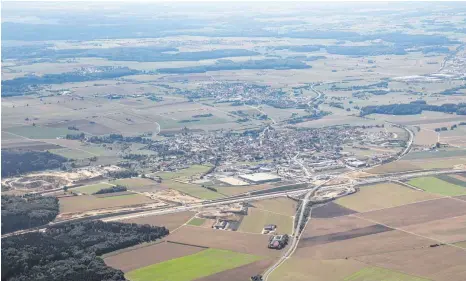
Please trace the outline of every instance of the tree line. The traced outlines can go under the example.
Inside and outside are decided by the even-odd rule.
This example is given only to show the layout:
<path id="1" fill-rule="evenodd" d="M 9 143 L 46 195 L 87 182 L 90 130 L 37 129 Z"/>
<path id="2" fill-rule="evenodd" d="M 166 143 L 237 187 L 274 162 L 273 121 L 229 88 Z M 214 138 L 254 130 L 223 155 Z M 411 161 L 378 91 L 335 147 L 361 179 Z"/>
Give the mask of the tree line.
<path id="1" fill-rule="evenodd" d="M 87 221 L 74 223 L 66 223 L 49 227 L 44 233 L 36 232 L 23 234 L 2 239 L 2 255 L 1 260 L 2 280 L 9 281 L 27 281 L 31 280 L 44 281 L 77 281 L 126 280 L 122 271 L 108 267 L 99 256 L 114 251 L 136 245 L 140 243 L 153 241 L 167 235 L 169 231 L 164 227 L 121 223 L 117 222 Z"/>
<path id="2" fill-rule="evenodd" d="M 119 192 L 123 192 L 127 191 L 127 187 L 120 185 L 115 185 L 117 186 L 112 186 L 108 188 L 103 188 L 92 194 L 103 194 Z"/>

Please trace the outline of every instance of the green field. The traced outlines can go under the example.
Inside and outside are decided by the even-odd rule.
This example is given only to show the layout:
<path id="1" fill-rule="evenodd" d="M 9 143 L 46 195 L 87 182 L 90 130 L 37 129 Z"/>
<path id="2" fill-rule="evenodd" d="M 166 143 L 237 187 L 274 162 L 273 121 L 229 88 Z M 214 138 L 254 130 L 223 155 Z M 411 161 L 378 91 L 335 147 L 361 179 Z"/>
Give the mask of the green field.
<path id="1" fill-rule="evenodd" d="M 131 281 L 148 281 L 159 280 L 182 281 L 188 281 L 207 276 L 230 269 L 254 262 L 262 258 L 257 256 L 233 252 L 232 251 L 216 249 L 206 249 L 206 250 L 187 256 L 166 261 L 131 271 L 125 274 L 125 277 Z"/>
<path id="2" fill-rule="evenodd" d="M 188 225 L 199 226 L 201 226 L 205 221 L 205 219 L 199 218 L 195 218 L 191 219 L 188 223 Z"/>
<path id="3" fill-rule="evenodd" d="M 64 128 L 55 128 L 35 126 L 24 126 L 8 128 L 5 131 L 18 135 L 29 138 L 34 139 L 54 139 L 60 137 L 67 136 L 65 135 L 74 132 Z"/>
<path id="4" fill-rule="evenodd" d="M 112 181 L 110 182 L 116 185 L 121 185 L 125 186 L 129 188 L 133 187 L 134 188 L 147 186 L 156 184 L 157 183 L 151 180 L 152 179 L 144 178 L 127 178 L 123 179 L 120 179 Z"/>
<path id="5" fill-rule="evenodd" d="M 466 195 L 466 188 L 461 186 L 455 185 L 439 179 L 435 177 L 422 177 L 413 179 L 408 182 L 409 184 L 422 189 L 428 192 L 434 193 L 446 196 L 451 196 Z"/>
<path id="6" fill-rule="evenodd" d="M 210 166 L 198 165 L 194 165 L 190 167 L 189 168 L 180 170 L 175 172 L 163 172 L 156 174 L 159 176 L 163 179 L 171 179 L 185 177 L 189 177 L 207 172 L 211 167 Z"/>
<path id="7" fill-rule="evenodd" d="M 88 194 L 92 194 L 100 190 L 101 189 L 110 187 L 113 185 L 106 183 L 99 183 L 95 184 L 89 185 L 79 187 L 72 190 L 77 190 L 75 191 L 83 193 Z"/>
<path id="8" fill-rule="evenodd" d="M 181 182 L 174 181 L 170 180 L 165 180 L 167 181 L 163 181 L 162 185 L 179 191 L 195 197 L 208 200 L 221 198 L 225 196 L 217 192 L 212 191 L 197 185 L 181 183 Z"/>
<path id="9" fill-rule="evenodd" d="M 373 281 L 377 280 L 384 281 L 430 281 L 427 279 L 422 278 L 413 276 L 398 272 L 387 269 L 376 267 L 367 267 L 343 279 L 345 281 Z"/>

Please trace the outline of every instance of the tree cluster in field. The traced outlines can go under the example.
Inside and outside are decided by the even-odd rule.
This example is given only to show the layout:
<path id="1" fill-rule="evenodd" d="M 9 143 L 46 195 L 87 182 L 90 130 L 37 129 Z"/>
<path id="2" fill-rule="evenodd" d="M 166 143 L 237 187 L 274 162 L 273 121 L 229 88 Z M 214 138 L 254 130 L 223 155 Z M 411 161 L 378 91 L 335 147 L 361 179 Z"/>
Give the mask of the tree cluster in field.
<path id="1" fill-rule="evenodd" d="M 79 133 L 81 134 L 68 134 L 64 137 L 67 139 L 74 140 L 84 140 L 85 138 L 85 134 L 83 133 Z"/>
<path id="2" fill-rule="evenodd" d="M 92 194 L 98 195 L 99 194 L 103 194 L 119 192 L 123 192 L 127 191 L 127 187 L 120 185 L 115 185 L 117 186 L 112 186 L 108 188 L 103 188 L 98 191 Z"/>
<path id="3" fill-rule="evenodd" d="M 387 88 L 388 86 L 388 82 L 384 81 L 382 81 L 377 83 L 366 85 L 358 85 L 343 87 L 339 87 L 334 84 L 331 86 L 331 90 L 336 91 L 352 91 L 369 90 L 375 88 Z"/>
<path id="4" fill-rule="evenodd" d="M 286 122 L 289 124 L 296 124 L 304 122 L 318 119 L 330 114 L 331 114 L 331 112 L 325 111 L 320 111 L 315 113 L 297 117 L 292 118 L 287 120 Z"/>
<path id="5" fill-rule="evenodd" d="M 57 198 L 53 197 L 37 196 L 30 196 L 26 197 L 2 195 L 1 198 L 1 223 L 2 227 L 1 230 L 2 234 L 44 225 L 55 219 L 59 212 L 59 206 Z"/>
<path id="6" fill-rule="evenodd" d="M 393 104 L 389 105 L 369 106 L 362 107 L 361 110 L 360 115 L 363 116 L 370 114 L 379 114 L 402 115 L 413 115 L 422 113 L 423 110 L 432 111 L 442 112 L 451 114 L 455 113 L 459 115 L 466 115 L 466 103 L 451 104 L 435 105 L 429 105 L 424 102 L 426 101 L 417 101 L 407 104 Z"/>
<path id="7" fill-rule="evenodd" d="M 200 118 L 211 117 L 214 115 L 210 113 L 206 114 L 201 114 L 191 116 L 194 118 Z"/>
<path id="8" fill-rule="evenodd" d="M 329 106 L 337 108 L 344 109 L 343 103 L 339 102 L 331 102 L 330 101 Z"/>
<path id="9" fill-rule="evenodd" d="M 142 161 L 147 159 L 148 157 L 148 155 L 142 154 L 131 154 L 133 153 L 129 154 L 123 155 L 123 159 L 133 160 L 138 161 Z"/>
<path id="10" fill-rule="evenodd" d="M 68 161 L 66 158 L 49 152 L 30 151 L 1 150 L 1 177 L 8 177 L 30 172 L 43 170 L 60 168 L 64 162 Z"/>
<path id="11" fill-rule="evenodd" d="M 465 85 L 461 85 L 456 87 L 445 90 L 439 93 L 439 94 L 446 95 L 463 95 L 463 93 L 459 91 L 466 89 L 466 83 Z"/>
<path id="12" fill-rule="evenodd" d="M 72 281 L 111 281 L 126 280 L 122 271 L 108 267 L 99 256 L 106 253 L 129 247 L 145 242 L 153 241 L 167 235 L 169 231 L 164 227 L 121 223 L 117 222 L 87 221 L 74 223 L 66 223 L 49 227 L 44 233 L 36 232 L 14 236 L 2 239 L 2 262 L 1 266 L 2 272 L 2 280 L 9 281 L 27 281 L 31 280 L 42 281 L 59 281 L 63 280 Z"/>
<path id="13" fill-rule="evenodd" d="M 126 178 L 135 177 L 139 175 L 138 172 L 131 170 L 121 170 L 119 171 L 112 171 L 108 172 L 108 174 L 110 177 L 117 178 Z"/>
<path id="14" fill-rule="evenodd" d="M 111 135 L 101 136 L 92 136 L 88 138 L 87 137 L 87 142 L 100 144 L 103 143 L 109 144 L 117 142 L 129 142 L 140 143 L 145 144 L 153 142 L 150 138 L 146 138 L 141 136 L 128 136 L 126 137 L 120 134 L 109 134 Z"/>

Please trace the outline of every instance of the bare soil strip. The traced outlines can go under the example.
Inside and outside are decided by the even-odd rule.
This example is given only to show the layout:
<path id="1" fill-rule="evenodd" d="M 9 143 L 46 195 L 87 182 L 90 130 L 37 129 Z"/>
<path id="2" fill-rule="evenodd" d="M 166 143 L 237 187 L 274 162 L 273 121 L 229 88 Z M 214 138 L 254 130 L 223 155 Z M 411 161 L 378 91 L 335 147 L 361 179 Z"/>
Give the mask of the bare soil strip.
<path id="1" fill-rule="evenodd" d="M 357 213 L 357 212 L 339 205 L 333 202 L 330 202 L 326 204 L 313 209 L 312 213 L 312 217 L 315 218 L 332 218 Z"/>
<path id="2" fill-rule="evenodd" d="M 323 244 L 346 240 L 361 237 L 393 230 L 392 228 L 386 227 L 382 225 L 376 224 L 378 225 L 373 225 L 366 227 L 351 230 L 343 232 L 341 232 L 325 235 L 304 238 L 300 240 L 300 247 L 306 247 Z"/>
<path id="3" fill-rule="evenodd" d="M 133 270 L 139 268 L 162 262 L 168 260 L 196 253 L 206 249 L 202 247 L 191 246 L 173 243 L 163 242 L 161 243 L 141 248 L 105 258 L 104 260 L 106 264 L 114 268 L 120 269 L 124 272 L 128 272 Z"/>

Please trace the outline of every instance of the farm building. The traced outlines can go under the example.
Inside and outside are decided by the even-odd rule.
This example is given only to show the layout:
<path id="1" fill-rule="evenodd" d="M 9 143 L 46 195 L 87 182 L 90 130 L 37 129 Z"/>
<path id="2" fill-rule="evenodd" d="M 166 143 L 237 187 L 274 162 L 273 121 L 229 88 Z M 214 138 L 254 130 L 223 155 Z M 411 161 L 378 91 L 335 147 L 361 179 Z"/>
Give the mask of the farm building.
<path id="1" fill-rule="evenodd" d="M 269 241 L 268 248 L 275 249 L 281 249 L 285 247 L 287 245 L 289 237 L 285 234 L 286 235 L 277 235 L 271 236 Z"/>
<path id="2" fill-rule="evenodd" d="M 267 173 L 253 173 L 255 174 L 251 174 L 239 175 L 240 178 L 250 183 L 257 184 L 265 183 L 270 182 L 276 182 L 281 180 L 281 177 L 278 176 L 273 174 Z"/>
<path id="3" fill-rule="evenodd" d="M 225 229 L 227 226 L 227 221 L 221 220 L 217 221 L 213 226 L 213 228 L 218 229 Z"/>

